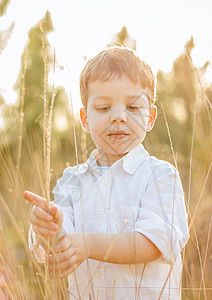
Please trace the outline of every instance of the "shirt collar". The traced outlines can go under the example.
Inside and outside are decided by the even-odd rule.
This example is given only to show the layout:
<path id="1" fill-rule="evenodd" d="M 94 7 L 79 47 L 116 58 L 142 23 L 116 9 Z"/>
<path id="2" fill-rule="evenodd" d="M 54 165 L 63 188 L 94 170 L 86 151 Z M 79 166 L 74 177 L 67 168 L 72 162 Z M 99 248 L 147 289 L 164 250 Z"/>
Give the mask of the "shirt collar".
<path id="1" fill-rule="evenodd" d="M 98 167 L 96 157 L 97 153 L 97 149 L 95 149 L 91 154 L 88 160 L 87 159 L 87 163 L 86 163 L 88 166 L 89 167 L 92 169 L 98 170 Z"/>
<path id="2" fill-rule="evenodd" d="M 123 160 L 123 168 L 126 172 L 130 174 L 134 174 L 135 172 L 145 159 L 149 157 L 149 153 L 145 150 L 142 144 L 139 144 L 138 146 L 133 149 L 120 160 Z"/>
<path id="3" fill-rule="evenodd" d="M 149 157 L 148 153 L 144 148 L 142 144 L 139 144 L 138 146 L 133 149 L 123 157 L 117 161 L 111 166 L 113 167 L 117 167 L 115 166 L 121 165 L 126 172 L 130 174 L 134 174 L 137 169 L 145 159 Z M 95 149 L 91 154 L 89 158 L 82 168 L 79 168 L 79 173 L 84 173 L 88 168 L 88 167 L 95 170 L 98 170 L 98 166 L 96 161 L 96 157 L 97 149 Z"/>

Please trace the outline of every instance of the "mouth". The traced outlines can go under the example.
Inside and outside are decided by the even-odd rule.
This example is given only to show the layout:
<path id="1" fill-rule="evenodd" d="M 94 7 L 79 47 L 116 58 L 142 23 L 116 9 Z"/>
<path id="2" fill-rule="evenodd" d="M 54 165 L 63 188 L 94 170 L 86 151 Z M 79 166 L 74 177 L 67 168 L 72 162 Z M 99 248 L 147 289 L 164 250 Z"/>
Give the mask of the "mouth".
<path id="1" fill-rule="evenodd" d="M 108 136 L 113 139 L 121 139 L 129 135 L 130 134 L 125 133 L 127 132 L 121 131 L 116 131 L 109 133 Z"/>

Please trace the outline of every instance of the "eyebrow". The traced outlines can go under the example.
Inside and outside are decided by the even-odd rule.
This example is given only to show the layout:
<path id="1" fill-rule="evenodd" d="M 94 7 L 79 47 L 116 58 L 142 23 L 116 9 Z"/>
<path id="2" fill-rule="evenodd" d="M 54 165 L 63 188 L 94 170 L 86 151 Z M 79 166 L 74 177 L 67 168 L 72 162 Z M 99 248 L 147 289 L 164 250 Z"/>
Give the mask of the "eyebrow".
<path id="1" fill-rule="evenodd" d="M 99 99 L 104 99 L 102 100 L 106 99 L 105 100 L 111 99 L 111 97 L 102 95 L 98 95 L 91 98 L 94 100 Z"/>
<path id="2" fill-rule="evenodd" d="M 142 99 L 142 96 L 145 96 L 148 100 L 148 97 L 146 93 L 144 92 L 142 92 L 138 94 L 130 94 L 126 96 L 126 99 L 131 99 L 129 100 L 133 99 L 135 100 L 139 99 Z M 93 97 L 93 100 L 101 99 L 104 100 L 108 100 L 112 99 L 112 97 L 103 95 L 99 94 L 101 95 L 97 95 Z"/>

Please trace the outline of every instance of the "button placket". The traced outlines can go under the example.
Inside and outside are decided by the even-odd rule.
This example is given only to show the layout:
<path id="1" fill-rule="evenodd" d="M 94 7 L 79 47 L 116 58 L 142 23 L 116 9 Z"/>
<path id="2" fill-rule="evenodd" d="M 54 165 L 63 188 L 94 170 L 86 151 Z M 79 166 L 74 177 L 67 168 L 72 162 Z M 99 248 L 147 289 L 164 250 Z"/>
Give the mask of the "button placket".
<path id="1" fill-rule="evenodd" d="M 106 185 L 110 185 L 111 178 L 107 175 L 109 174 L 104 174 L 102 180 L 102 184 Z"/>
<path id="2" fill-rule="evenodd" d="M 99 180 L 99 184 L 98 199 L 96 202 L 95 213 L 95 219 L 96 217 L 95 225 L 95 229 L 98 233 L 101 229 L 102 232 L 107 232 L 108 223 L 107 219 L 108 219 L 109 208 L 111 191 L 111 176 L 108 174 L 103 174 L 102 178 Z"/>

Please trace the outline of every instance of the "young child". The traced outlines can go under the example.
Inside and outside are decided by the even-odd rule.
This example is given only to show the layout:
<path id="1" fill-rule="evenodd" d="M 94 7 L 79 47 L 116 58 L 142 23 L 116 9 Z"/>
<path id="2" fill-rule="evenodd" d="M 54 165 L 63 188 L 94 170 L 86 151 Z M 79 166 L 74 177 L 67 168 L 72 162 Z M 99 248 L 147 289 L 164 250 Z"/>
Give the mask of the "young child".
<path id="1" fill-rule="evenodd" d="M 154 103 L 155 95 L 155 79 L 149 66 L 137 56 L 133 50 L 123 47 L 112 47 L 106 49 L 87 62 L 80 75 L 80 88 L 83 107 L 80 111 L 82 125 L 86 131 L 90 133 L 97 149 L 93 151 L 86 163 L 65 169 L 54 190 L 55 201 L 47 208 L 45 199 L 29 192 L 24 192 L 24 197 L 34 204 L 31 216 L 31 227 L 29 238 L 30 248 L 40 262 L 45 261 L 45 251 L 41 245 L 46 236 L 55 236 L 54 254 L 49 257 L 51 271 L 55 270 L 59 272 L 61 277 L 69 276 L 70 299 L 128 300 L 133 299 L 180 299 L 181 271 L 181 252 L 188 239 L 187 218 L 182 187 L 178 172 L 170 163 L 151 157 L 142 145 L 146 132 L 152 129 L 157 115 Z"/>

